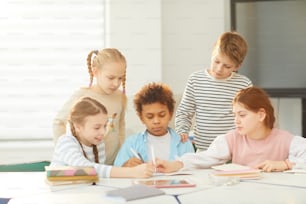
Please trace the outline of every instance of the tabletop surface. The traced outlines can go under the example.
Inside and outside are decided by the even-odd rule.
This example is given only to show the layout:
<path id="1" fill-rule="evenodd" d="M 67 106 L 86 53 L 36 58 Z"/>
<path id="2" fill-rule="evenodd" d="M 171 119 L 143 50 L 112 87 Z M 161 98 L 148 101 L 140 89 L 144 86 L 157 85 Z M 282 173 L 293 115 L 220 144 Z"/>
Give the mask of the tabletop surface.
<path id="1" fill-rule="evenodd" d="M 229 204 L 233 203 L 264 204 L 306 204 L 306 174 L 292 174 L 279 172 L 277 173 L 262 173 L 261 179 L 251 180 L 240 180 L 227 177 L 216 177 L 211 177 L 212 169 L 206 170 L 196 170 L 190 175 L 155 176 L 146 180 L 157 179 L 188 179 L 197 184 L 196 187 L 180 188 L 163 188 L 165 195 L 153 197 L 130 201 L 127 203 L 138 203 L 155 204 L 159 202 L 168 204 L 175 203 L 181 204 L 196 203 L 224 203 Z M 100 178 L 98 185 L 84 184 L 61 186 L 50 186 L 45 183 L 46 176 L 45 172 L 2 172 L 0 175 L 0 198 L 11 198 L 8 204 L 39 204 L 44 203 L 48 204 L 81 203 L 126 203 L 125 200 L 118 198 L 110 198 L 106 196 L 106 191 L 128 187 L 132 185 L 135 179 Z"/>

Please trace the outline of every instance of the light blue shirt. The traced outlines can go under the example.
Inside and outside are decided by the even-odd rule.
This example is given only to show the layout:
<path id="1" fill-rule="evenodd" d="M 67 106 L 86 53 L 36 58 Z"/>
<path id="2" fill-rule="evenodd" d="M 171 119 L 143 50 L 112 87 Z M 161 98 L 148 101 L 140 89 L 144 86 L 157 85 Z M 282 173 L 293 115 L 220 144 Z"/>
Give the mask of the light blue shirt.
<path id="1" fill-rule="evenodd" d="M 118 153 L 114 163 L 114 166 L 121 166 L 132 157 L 135 157 L 133 153 L 131 152 L 131 148 L 133 148 L 136 152 L 140 153 L 140 154 L 145 162 L 148 162 L 148 154 L 147 156 L 148 149 L 147 145 L 148 141 L 148 133 L 149 132 L 145 131 L 128 137 L 127 138 L 124 143 L 121 147 Z M 176 158 L 181 156 L 186 153 L 194 152 L 194 149 L 191 142 L 189 141 L 188 141 L 184 143 L 181 142 L 181 138 L 172 128 L 168 128 L 168 132 L 170 133 L 171 138 L 170 147 L 170 151 L 169 160 L 175 160 Z M 155 151 L 159 151 L 157 147 Z"/>

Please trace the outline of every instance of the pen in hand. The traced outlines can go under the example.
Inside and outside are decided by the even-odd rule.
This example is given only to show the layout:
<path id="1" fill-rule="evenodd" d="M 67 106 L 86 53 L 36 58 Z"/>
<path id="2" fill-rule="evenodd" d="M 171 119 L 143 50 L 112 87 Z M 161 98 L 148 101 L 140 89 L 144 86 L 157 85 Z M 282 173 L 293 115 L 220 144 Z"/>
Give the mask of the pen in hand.
<path id="1" fill-rule="evenodd" d="M 137 154 L 142 162 L 144 163 L 144 161 L 140 153 L 138 151 Z"/>
<path id="2" fill-rule="evenodd" d="M 156 160 L 155 155 L 154 148 L 151 144 L 150 148 L 151 150 L 151 155 L 153 164 L 155 167 L 155 173 L 156 171 L 156 162 L 155 158 Z"/>
<path id="3" fill-rule="evenodd" d="M 144 161 L 140 153 L 135 151 L 133 148 L 130 148 L 131 151 L 133 155 L 137 158 L 142 161 L 143 164 L 144 162 Z"/>

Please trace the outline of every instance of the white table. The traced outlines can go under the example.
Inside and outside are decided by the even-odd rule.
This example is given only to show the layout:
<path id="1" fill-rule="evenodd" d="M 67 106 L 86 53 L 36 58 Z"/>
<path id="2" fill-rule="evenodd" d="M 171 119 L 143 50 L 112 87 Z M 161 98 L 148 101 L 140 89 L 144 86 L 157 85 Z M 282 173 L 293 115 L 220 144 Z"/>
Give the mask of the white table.
<path id="1" fill-rule="evenodd" d="M 176 176 L 161 176 L 158 178 L 187 178 L 196 182 L 197 186 L 190 188 L 181 188 L 163 189 L 166 193 L 166 195 L 137 200 L 128 202 L 137 204 L 140 203 L 153 204 L 160 203 L 175 204 L 179 203 L 173 195 L 176 195 L 181 204 L 198 203 L 238 204 L 242 203 L 255 204 L 306 204 L 306 174 L 270 173 L 263 173 L 263 178 L 259 180 L 242 181 L 238 184 L 227 186 L 216 186 L 210 183 L 208 175 L 211 170 L 196 170 L 192 175 Z M 51 190 L 49 186 L 44 183 L 45 176 L 45 172 L 15 173 L 0 173 L 0 198 L 11 197 L 10 204 L 39 204 L 44 203 L 48 204 L 87 203 L 91 204 L 98 203 L 124 203 L 126 201 L 110 199 L 105 196 L 105 192 L 113 189 L 131 186 L 133 179 L 100 179 L 100 182 L 95 186 L 87 184 L 64 188 L 54 188 Z"/>

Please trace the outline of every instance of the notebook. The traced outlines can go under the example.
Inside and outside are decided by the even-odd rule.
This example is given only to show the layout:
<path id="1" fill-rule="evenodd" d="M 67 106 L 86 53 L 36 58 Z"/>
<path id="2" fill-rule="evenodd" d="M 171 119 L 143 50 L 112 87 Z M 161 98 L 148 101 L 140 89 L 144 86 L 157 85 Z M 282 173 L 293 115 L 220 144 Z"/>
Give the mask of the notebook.
<path id="1" fill-rule="evenodd" d="M 106 192 L 106 195 L 109 197 L 119 197 L 123 198 L 127 201 L 135 200 L 140 199 L 156 196 L 163 195 L 165 194 L 165 192 L 159 189 L 152 187 L 151 187 L 144 185 L 136 184 L 138 185 L 134 185 L 124 188 L 113 190 Z"/>
<path id="2" fill-rule="evenodd" d="M 216 176 L 227 176 L 238 177 L 241 179 L 257 179 L 261 178 L 261 170 L 257 169 L 254 169 L 247 166 L 237 164 L 229 163 L 230 164 L 225 164 L 211 167 L 216 170 L 212 174 Z"/>

